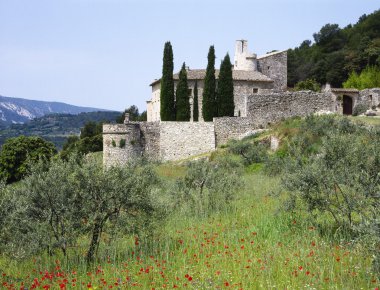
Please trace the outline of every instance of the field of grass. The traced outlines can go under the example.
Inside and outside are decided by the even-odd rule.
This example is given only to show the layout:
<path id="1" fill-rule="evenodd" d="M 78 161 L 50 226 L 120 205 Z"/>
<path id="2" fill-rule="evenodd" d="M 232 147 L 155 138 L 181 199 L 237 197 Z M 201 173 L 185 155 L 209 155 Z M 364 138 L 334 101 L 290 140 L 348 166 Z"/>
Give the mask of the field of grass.
<path id="1" fill-rule="evenodd" d="M 197 289 L 359 289 L 374 289 L 380 285 L 379 280 L 372 274 L 370 257 L 362 249 L 348 243 L 341 243 L 337 237 L 329 236 L 322 238 L 316 229 L 300 214 L 278 211 L 286 194 L 276 194 L 280 180 L 263 175 L 259 172 L 248 172 L 244 175 L 245 187 L 237 195 L 231 206 L 225 208 L 224 212 L 205 217 L 189 217 L 178 212 L 165 222 L 152 243 L 132 237 L 126 237 L 122 240 L 110 241 L 108 236 L 103 236 L 103 247 L 96 265 L 91 268 L 86 267 L 85 257 L 81 258 L 81 249 L 73 249 L 68 258 L 41 256 L 23 263 L 1 259 L 0 264 L 1 284 L 6 289 L 105 289 L 114 288 L 165 289 L 182 288 Z M 162 175 L 173 179 L 182 174 L 185 169 L 178 166 L 171 168 L 167 163 L 157 169 Z"/>
<path id="2" fill-rule="evenodd" d="M 378 117 L 371 117 L 361 116 L 358 116 L 354 117 L 350 117 L 350 121 L 351 120 L 355 122 L 360 122 L 373 126 L 380 126 L 380 118 Z"/>

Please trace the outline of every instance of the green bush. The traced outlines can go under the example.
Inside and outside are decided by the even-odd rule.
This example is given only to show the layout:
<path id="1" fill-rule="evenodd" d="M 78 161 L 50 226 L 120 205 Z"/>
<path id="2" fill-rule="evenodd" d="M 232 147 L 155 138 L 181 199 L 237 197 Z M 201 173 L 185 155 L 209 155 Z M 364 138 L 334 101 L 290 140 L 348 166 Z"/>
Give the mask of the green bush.
<path id="1" fill-rule="evenodd" d="M 358 74 L 354 71 L 350 74 L 346 82 L 343 83 L 343 87 L 346 88 L 355 88 L 361 90 L 368 88 L 371 88 L 380 87 L 380 68 L 376 66 L 368 66 L 363 70 L 362 70 L 360 74 Z"/>
<path id="2" fill-rule="evenodd" d="M 379 197 L 380 183 L 379 173 L 380 169 L 380 136 L 379 131 L 371 131 L 338 119 L 333 127 L 327 128 L 329 132 L 323 137 L 317 151 L 306 158 L 300 154 L 295 156 L 287 173 L 283 178 L 283 186 L 290 194 L 292 201 L 299 200 L 301 203 L 289 202 L 294 205 L 304 205 L 303 209 L 315 223 L 322 220 L 333 228 L 340 230 L 344 229 L 344 233 L 351 239 L 365 236 L 370 237 L 372 242 L 370 249 L 375 257 L 373 265 L 378 265 L 380 258 L 379 254 L 380 238 L 378 228 L 378 213 L 380 209 Z"/>
<path id="3" fill-rule="evenodd" d="M 319 83 L 316 80 L 312 79 L 306 79 L 306 80 L 298 82 L 294 87 L 296 91 L 310 90 L 315 92 L 319 92 L 321 91 L 321 87 Z"/>
<path id="4" fill-rule="evenodd" d="M 251 165 L 249 164 L 264 162 L 267 157 L 267 146 L 264 145 L 255 140 L 251 140 L 248 138 L 240 141 L 234 140 L 228 141 L 228 148 L 229 152 L 238 155 L 242 157 L 246 165 Z"/>
<path id="5" fill-rule="evenodd" d="M 358 104 L 358 105 L 354 107 L 353 112 L 353 116 L 357 116 L 365 113 L 369 108 L 369 106 L 364 104 Z"/>
<path id="6" fill-rule="evenodd" d="M 9 183 L 21 180 L 28 172 L 31 164 L 41 159 L 46 160 L 50 160 L 57 152 L 54 144 L 45 140 L 40 137 L 34 136 L 30 137 L 20 136 L 21 137 L 9 138 L 3 145 L 0 152 L 0 179 L 3 179 Z"/>
<path id="7" fill-rule="evenodd" d="M 7 187 L 4 193 L 0 195 L 0 224 L 2 230 L 0 234 L 0 249 L 8 255 L 15 258 L 21 258 L 47 251 L 50 255 L 58 250 L 67 256 L 67 249 L 76 245 L 85 236 L 88 240 L 86 252 L 87 263 L 92 263 L 96 257 L 96 252 L 100 245 L 100 238 L 103 233 L 114 234 L 113 238 L 126 233 L 138 233 L 143 229 L 148 229 L 152 222 L 160 219 L 155 216 L 161 212 L 153 190 L 160 180 L 151 166 L 135 162 L 122 167 L 113 167 L 107 170 L 92 157 L 80 158 L 76 156 L 66 161 L 59 159 L 52 162 L 48 170 L 40 163 L 33 167 L 30 175 L 22 181 L 17 186 Z"/>
<path id="8" fill-rule="evenodd" d="M 242 164 L 234 158 L 218 156 L 217 160 L 210 162 L 203 160 L 189 163 L 186 175 L 184 178 L 178 180 L 173 189 L 173 199 L 176 200 L 176 208 L 188 214 L 200 216 L 208 216 L 213 213 L 218 211 L 227 210 L 230 203 L 234 198 L 235 193 L 242 187 L 242 181 L 240 177 L 242 173 Z"/>

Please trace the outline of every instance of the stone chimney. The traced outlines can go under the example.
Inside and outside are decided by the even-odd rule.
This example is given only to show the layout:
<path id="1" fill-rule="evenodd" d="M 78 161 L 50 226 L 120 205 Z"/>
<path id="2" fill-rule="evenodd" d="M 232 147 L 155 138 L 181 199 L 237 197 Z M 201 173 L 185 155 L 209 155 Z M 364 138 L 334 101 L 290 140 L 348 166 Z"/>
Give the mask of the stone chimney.
<path id="1" fill-rule="evenodd" d="M 129 122 L 129 113 L 125 113 L 124 124 L 130 123 Z"/>
<path id="2" fill-rule="evenodd" d="M 234 69 L 237 70 L 253 71 L 257 71 L 257 55 L 249 52 L 248 49 L 248 41 L 246 40 L 237 40 L 235 46 L 234 65 Z"/>

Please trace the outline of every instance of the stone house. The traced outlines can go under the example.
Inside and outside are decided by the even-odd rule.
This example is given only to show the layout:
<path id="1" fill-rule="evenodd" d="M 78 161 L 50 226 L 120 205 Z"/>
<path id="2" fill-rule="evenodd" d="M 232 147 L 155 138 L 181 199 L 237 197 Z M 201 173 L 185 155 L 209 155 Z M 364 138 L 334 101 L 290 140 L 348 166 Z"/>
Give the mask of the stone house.
<path id="1" fill-rule="evenodd" d="M 147 102 L 147 122 L 130 122 L 127 118 L 124 124 L 103 124 L 103 162 L 106 167 L 124 164 L 132 159 L 142 156 L 161 161 L 180 160 L 209 152 L 231 139 L 240 139 L 272 123 L 295 116 L 305 116 L 316 113 L 333 113 L 351 115 L 358 105 L 374 110 L 380 107 L 380 88 L 363 90 L 331 88 L 328 84 L 322 92 L 302 91 L 297 92 L 286 91 L 287 81 L 287 51 L 270 53 L 261 57 L 248 52 L 246 40 L 238 40 L 236 45 L 233 69 L 234 94 L 235 110 L 234 117 L 222 117 L 214 118 L 213 122 L 186 122 L 160 121 L 160 79 L 152 82 L 152 99 Z M 198 87 L 199 107 L 199 116 L 202 121 L 202 99 L 203 87 L 206 70 L 202 69 L 192 70 L 188 69 L 188 79 L 191 109 L 193 107 L 194 87 L 196 83 Z M 178 74 L 174 74 L 175 86 L 178 82 Z M 216 70 L 216 79 L 220 71 Z"/>
<path id="2" fill-rule="evenodd" d="M 248 51 L 248 40 L 236 40 L 233 70 L 234 96 L 235 110 L 234 115 L 243 117 L 247 116 L 246 105 L 246 98 L 254 94 L 261 94 L 276 91 L 285 91 L 287 87 L 287 51 L 273 52 L 260 57 Z M 191 121 L 193 118 L 193 105 L 195 84 L 197 84 L 198 90 L 198 99 L 199 117 L 201 121 L 203 120 L 202 113 L 202 100 L 204 80 L 206 73 L 206 69 L 191 69 L 187 68 L 187 74 L 190 98 L 191 114 Z M 158 79 L 149 84 L 152 88 L 152 96 L 151 100 L 147 101 L 147 122 L 160 121 L 160 80 Z M 174 81 L 174 86 L 176 87 L 180 75 L 177 73 L 173 75 Z M 216 70 L 215 76 L 218 80 L 219 70 Z"/>

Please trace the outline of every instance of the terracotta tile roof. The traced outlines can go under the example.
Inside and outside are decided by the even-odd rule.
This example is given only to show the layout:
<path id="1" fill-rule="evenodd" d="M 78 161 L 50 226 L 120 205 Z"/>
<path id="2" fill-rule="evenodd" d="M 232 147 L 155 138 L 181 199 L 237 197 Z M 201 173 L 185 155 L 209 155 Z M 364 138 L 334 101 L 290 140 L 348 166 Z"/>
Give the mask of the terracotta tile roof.
<path id="1" fill-rule="evenodd" d="M 236 80 L 252 81 L 269 82 L 274 82 L 270 78 L 261 73 L 257 71 L 256 71 L 255 71 L 233 70 L 233 79 Z M 188 80 L 202 80 L 204 79 L 206 74 L 206 70 L 204 69 L 195 69 L 191 70 L 191 69 L 187 71 L 187 76 Z M 177 73 L 173 75 L 174 80 L 178 80 L 179 78 L 179 73 Z M 161 80 L 159 79 L 154 81 L 149 85 L 153 86 Z M 216 78 L 218 78 L 219 72 L 219 70 L 215 70 L 215 74 Z"/>

